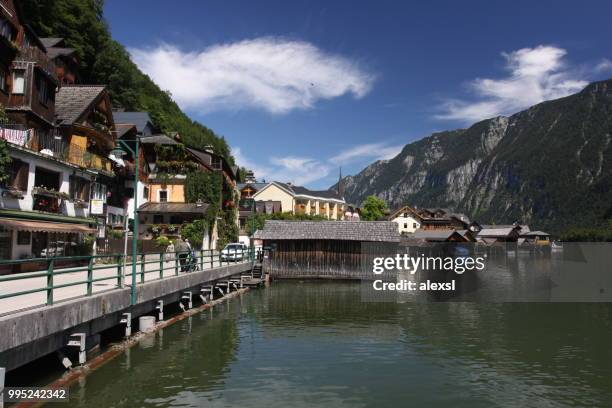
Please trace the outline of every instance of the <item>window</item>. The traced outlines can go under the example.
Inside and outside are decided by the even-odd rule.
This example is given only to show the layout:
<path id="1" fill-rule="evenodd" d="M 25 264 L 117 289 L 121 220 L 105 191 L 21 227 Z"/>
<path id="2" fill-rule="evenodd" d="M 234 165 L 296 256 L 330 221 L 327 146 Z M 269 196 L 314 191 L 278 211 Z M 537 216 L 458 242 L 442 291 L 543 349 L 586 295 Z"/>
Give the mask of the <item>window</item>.
<path id="1" fill-rule="evenodd" d="M 11 41 L 14 39 L 15 31 L 14 27 L 9 23 L 9 21 L 2 17 L 0 17 L 0 35 Z"/>
<path id="2" fill-rule="evenodd" d="M 107 189 L 106 185 L 97 182 L 92 184 L 92 190 L 91 199 L 97 200 L 101 200 L 105 203 L 106 203 L 107 195 Z"/>
<path id="3" fill-rule="evenodd" d="M 416 229 L 418 228 L 417 223 L 413 223 L 413 228 Z"/>
<path id="4" fill-rule="evenodd" d="M 12 158 L 11 164 L 9 170 L 9 177 L 5 184 L 8 187 L 15 190 L 23 191 L 27 191 L 28 185 L 29 168 L 29 164 L 18 159 Z"/>
<path id="5" fill-rule="evenodd" d="M 17 70 L 13 72 L 13 78 L 12 93 L 15 94 L 23 94 L 25 91 L 25 71 L 23 70 Z"/>
<path id="6" fill-rule="evenodd" d="M 149 187 L 147 186 L 146 185 L 143 189 L 143 196 L 142 198 L 146 200 L 148 200 L 149 196 Z"/>
<path id="7" fill-rule="evenodd" d="M 18 231 L 17 236 L 17 245 L 30 245 L 31 241 L 31 232 L 27 231 Z"/>
<path id="8" fill-rule="evenodd" d="M 7 75 L 6 70 L 2 67 L 0 67 L 0 90 L 2 90 L 4 92 L 8 92 L 7 77 Z"/>
<path id="9" fill-rule="evenodd" d="M 404 229 L 407 229 L 408 228 L 408 224 L 406 223 L 404 223 Z"/>
<path id="10" fill-rule="evenodd" d="M 163 222 L 163 215 L 162 215 L 157 214 L 153 216 L 153 223 L 156 224 L 162 224 Z"/>
<path id="11" fill-rule="evenodd" d="M 168 200 L 168 194 L 167 190 L 159 190 L 159 202 L 167 202 Z"/>
<path id="12" fill-rule="evenodd" d="M 404 218 L 408 218 L 408 213 L 404 213 L 403 216 Z"/>
<path id="13" fill-rule="evenodd" d="M 74 200 L 79 200 L 88 201 L 89 195 L 90 185 L 90 181 L 86 179 L 80 177 L 74 176 L 70 176 L 70 197 Z"/>
<path id="14" fill-rule="evenodd" d="M 43 76 L 39 74 L 36 78 L 36 87 L 38 95 L 38 100 L 41 104 L 46 105 L 53 100 L 53 95 L 54 91 L 49 85 L 47 81 Z"/>

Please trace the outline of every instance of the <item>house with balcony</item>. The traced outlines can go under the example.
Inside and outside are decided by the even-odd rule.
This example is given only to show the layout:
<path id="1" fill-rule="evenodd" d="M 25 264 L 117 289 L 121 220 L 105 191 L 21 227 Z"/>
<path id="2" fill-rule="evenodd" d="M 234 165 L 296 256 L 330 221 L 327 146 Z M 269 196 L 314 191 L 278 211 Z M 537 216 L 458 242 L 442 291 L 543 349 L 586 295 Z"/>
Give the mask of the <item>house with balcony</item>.
<path id="1" fill-rule="evenodd" d="M 413 234 L 418 231 L 425 230 L 465 230 L 469 228 L 470 224 L 470 220 L 465 214 L 457 213 L 445 208 L 420 208 L 408 206 L 404 206 L 393 211 L 387 218 L 397 224 L 399 232 L 403 234 Z"/>
<path id="2" fill-rule="evenodd" d="M 47 55 L 45 46 L 32 30 L 21 22 L 19 11 L 12 0 L 2 1 L 0 9 L 0 104 L 4 107 L 10 122 L 22 125 L 24 130 L 30 130 L 30 135 L 47 134 L 53 133 L 54 127 L 55 90 L 59 83 L 56 74 L 56 68 L 53 62 Z"/>
<path id="3" fill-rule="evenodd" d="M 7 144 L 12 161 L 6 170 L 10 177 L 0 186 L 0 259 L 16 259 L 20 258 L 75 254 L 85 234 L 95 232 L 96 221 L 89 217 L 89 204 L 90 186 L 94 176 L 87 167 L 72 163 L 63 155 L 64 137 L 55 123 L 56 91 L 58 84 L 55 66 L 46 53 L 46 47 L 28 27 L 21 24 L 18 11 L 12 0 L 2 2 L 0 9 L 0 103 L 5 109 L 9 119 L 0 123 L 0 136 Z"/>
<path id="4" fill-rule="evenodd" d="M 256 203 L 261 201 L 268 202 L 280 202 L 280 212 L 289 212 L 295 214 L 315 215 L 322 216 L 331 220 L 343 220 L 347 206 L 344 198 L 340 196 L 338 192 L 333 190 L 323 190 L 317 191 L 294 185 L 290 183 L 270 182 L 253 194 L 253 198 Z"/>
<path id="5" fill-rule="evenodd" d="M 125 215 L 125 197 L 132 193 L 125 190 L 122 185 L 115 180 L 115 168 L 124 166 L 124 162 L 110 153 L 115 146 L 116 137 L 111 105 L 108 93 L 103 85 L 64 85 L 59 90 L 56 96 L 56 124 L 58 128 L 58 137 L 54 138 L 49 154 L 88 171 L 92 176 L 92 181 L 90 197 L 90 215 L 97 218 L 98 224 L 98 238 L 105 238 L 108 217 L 109 213 Z"/>
<path id="6" fill-rule="evenodd" d="M 149 169 L 145 203 L 139 206 L 139 236 L 143 239 L 153 239 L 160 235 L 172 237 L 179 237 L 182 225 L 204 218 L 205 214 L 211 203 L 197 202 L 199 203 L 188 203 L 185 196 L 185 183 L 189 172 L 196 170 L 207 172 L 214 172 L 221 175 L 221 198 L 218 207 L 232 207 L 236 205 L 234 197 L 237 196 L 235 177 L 235 170 L 228 164 L 226 160 L 209 149 L 199 149 L 189 148 L 183 145 L 178 137 L 171 137 L 161 134 L 140 138 L 141 149 Z M 209 236 L 205 237 L 203 248 L 215 248 L 218 236 L 216 222 L 211 228 Z"/>

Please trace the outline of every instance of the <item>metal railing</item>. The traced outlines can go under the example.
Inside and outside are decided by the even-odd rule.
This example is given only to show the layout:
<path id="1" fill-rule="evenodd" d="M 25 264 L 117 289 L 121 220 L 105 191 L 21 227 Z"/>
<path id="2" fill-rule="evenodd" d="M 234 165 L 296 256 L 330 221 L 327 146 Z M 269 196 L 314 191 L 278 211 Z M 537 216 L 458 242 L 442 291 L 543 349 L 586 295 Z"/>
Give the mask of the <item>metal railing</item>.
<path id="1" fill-rule="evenodd" d="M 113 169 L 112 162 L 110 159 L 88 151 L 77 145 L 67 143 L 65 139 L 57 128 L 47 132 L 42 132 L 35 129 L 26 129 L 23 125 L 17 124 L 0 123 L 0 138 L 9 142 L 36 152 L 43 153 L 63 161 L 85 168 L 91 168 L 112 173 Z M 24 132 L 18 134 L 9 130 L 18 130 Z"/>
<path id="2" fill-rule="evenodd" d="M 40 263 L 47 266 L 39 271 L 4 275 L 0 275 L 0 316 L 33 307 L 53 305 L 57 300 L 65 300 L 83 297 L 109 290 L 131 286 L 125 283 L 127 278 L 132 276 L 132 261 L 130 255 L 118 254 L 103 254 L 105 255 L 43 258 L 16 260 L 0 260 L 0 270 L 27 263 Z M 196 272 L 237 263 L 254 261 L 257 256 L 253 247 L 224 253 L 213 250 L 206 250 L 189 252 L 165 252 L 140 254 L 136 260 L 137 274 L 137 285 L 150 281 L 163 279 L 185 273 Z M 83 264 L 79 266 L 66 267 L 56 266 L 71 261 Z M 97 286 L 104 283 L 108 286 L 109 281 L 112 287 L 99 290 Z"/>

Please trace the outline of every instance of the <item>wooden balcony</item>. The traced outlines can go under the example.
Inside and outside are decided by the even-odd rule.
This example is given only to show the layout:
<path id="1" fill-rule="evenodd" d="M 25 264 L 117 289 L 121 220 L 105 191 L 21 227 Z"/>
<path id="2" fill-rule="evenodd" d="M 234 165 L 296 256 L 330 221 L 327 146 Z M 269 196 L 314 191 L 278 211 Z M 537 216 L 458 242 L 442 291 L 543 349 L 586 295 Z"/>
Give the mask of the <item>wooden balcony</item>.
<path id="1" fill-rule="evenodd" d="M 20 62 L 31 62 L 33 63 L 50 77 L 57 82 L 56 70 L 56 66 L 52 60 L 42 51 L 36 47 L 31 47 L 25 46 L 19 48 L 15 60 L 16 66 L 18 66 Z"/>
<path id="2" fill-rule="evenodd" d="M 104 171 L 112 174 L 113 170 L 112 161 L 109 159 L 88 151 L 74 144 L 68 144 L 59 131 L 56 130 L 46 133 L 39 132 L 33 133 L 25 147 L 35 151 L 81 167 Z"/>

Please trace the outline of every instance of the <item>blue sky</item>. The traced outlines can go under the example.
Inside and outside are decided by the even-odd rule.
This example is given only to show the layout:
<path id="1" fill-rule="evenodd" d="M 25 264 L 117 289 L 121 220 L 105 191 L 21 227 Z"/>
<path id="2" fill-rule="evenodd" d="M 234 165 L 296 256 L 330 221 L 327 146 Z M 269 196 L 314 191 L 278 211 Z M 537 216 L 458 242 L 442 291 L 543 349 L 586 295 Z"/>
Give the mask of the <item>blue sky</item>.
<path id="1" fill-rule="evenodd" d="M 301 184 L 314 188 L 327 188 L 337 180 L 340 165 L 344 174 L 354 174 L 376 159 L 393 157 L 403 145 L 436 131 L 464 127 L 478 120 L 501 114 L 510 114 L 538 102 L 576 92 L 590 81 L 612 77 L 612 1 L 546 1 L 480 2 L 435 1 L 429 2 L 383 1 L 215 1 L 107 0 L 104 12 L 114 37 L 128 48 L 134 61 L 177 101 L 189 115 L 226 137 L 239 163 L 255 169 L 257 177 Z"/>

